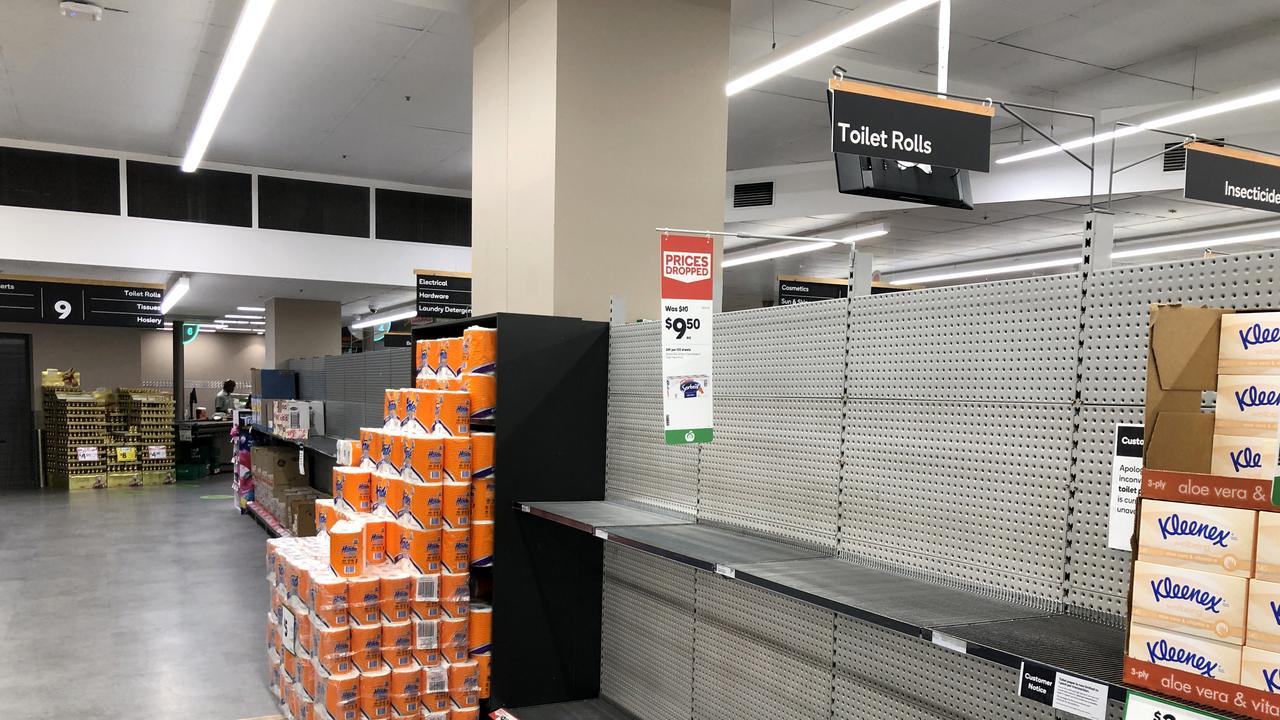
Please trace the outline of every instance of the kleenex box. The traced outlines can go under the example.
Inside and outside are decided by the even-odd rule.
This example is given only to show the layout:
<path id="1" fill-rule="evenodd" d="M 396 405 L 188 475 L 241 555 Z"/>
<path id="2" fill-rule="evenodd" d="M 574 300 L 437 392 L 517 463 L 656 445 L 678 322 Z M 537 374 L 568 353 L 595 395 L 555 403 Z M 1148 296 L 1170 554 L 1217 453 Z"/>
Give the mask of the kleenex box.
<path id="1" fill-rule="evenodd" d="M 1267 438 L 1271 439 L 1280 438 L 1280 376 L 1256 375 L 1219 375 L 1218 380 L 1215 413 L 1214 435 Z"/>
<path id="2" fill-rule="evenodd" d="M 1156 564 L 1139 560 L 1133 565 L 1132 609 L 1131 619 L 1140 624 L 1168 629 L 1214 640 L 1240 645 L 1244 643 L 1248 582 L 1246 578 Z"/>
<path id="3" fill-rule="evenodd" d="M 1280 312 L 1260 313 L 1230 313 L 1222 315 L 1219 348 L 1218 375 L 1236 374 L 1257 375 L 1280 374 Z"/>
<path id="4" fill-rule="evenodd" d="M 1164 565 L 1238 576 L 1246 579 L 1253 574 L 1257 512 L 1249 510 L 1144 499 L 1141 505 L 1140 530 L 1137 559 Z"/>
<path id="5" fill-rule="evenodd" d="M 1241 660 L 1241 670 L 1239 684 L 1252 688 L 1266 691 L 1272 693 L 1280 693 L 1280 654 L 1246 646 L 1243 650 Z"/>
<path id="6" fill-rule="evenodd" d="M 1274 652 L 1280 652 L 1280 584 L 1261 580 L 1251 580 L 1249 589 L 1246 644 L 1253 647 Z"/>
<path id="7" fill-rule="evenodd" d="M 1166 629 L 1149 627 L 1133 622 L 1129 630 L 1128 657 L 1232 683 L 1239 683 L 1241 665 L 1241 650 L 1239 646 L 1192 636 Z"/>
<path id="8" fill-rule="evenodd" d="M 1277 460 L 1280 455 L 1280 438 L 1241 437 L 1214 434 L 1213 440 L 1210 474 L 1231 477 L 1272 480 L 1277 474 Z"/>
<path id="9" fill-rule="evenodd" d="M 1280 513 L 1272 512 L 1260 512 L 1258 518 L 1254 578 L 1274 582 L 1280 582 Z"/>

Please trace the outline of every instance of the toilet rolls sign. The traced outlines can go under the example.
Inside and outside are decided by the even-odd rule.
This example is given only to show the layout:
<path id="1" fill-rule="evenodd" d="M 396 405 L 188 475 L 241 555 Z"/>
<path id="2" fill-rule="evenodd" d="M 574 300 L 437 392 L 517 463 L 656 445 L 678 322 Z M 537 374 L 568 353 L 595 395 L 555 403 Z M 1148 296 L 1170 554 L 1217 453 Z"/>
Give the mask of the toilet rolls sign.
<path id="1" fill-rule="evenodd" d="M 713 242 L 710 237 L 683 236 L 663 234 L 661 238 L 661 330 L 664 406 L 664 431 L 666 444 L 706 443 L 712 440 L 712 320 L 714 277 L 713 272 Z"/>
<path id="2" fill-rule="evenodd" d="M 1280 213 L 1280 159 L 1274 156 L 1201 142 L 1187 144 L 1186 167 L 1184 193 L 1186 198 Z"/>
<path id="3" fill-rule="evenodd" d="M 994 109 L 991 105 L 956 100 L 849 80 L 833 79 L 829 82 L 829 108 L 831 116 L 831 152 L 892 159 L 915 163 L 988 172 L 990 163 L 990 135 Z"/>
<path id="4" fill-rule="evenodd" d="M 159 307 L 164 294 L 163 285 L 137 284 L 23 276 L 0 276 L 0 321 L 78 325 L 91 325 L 148 328 L 160 328 L 164 323 Z"/>

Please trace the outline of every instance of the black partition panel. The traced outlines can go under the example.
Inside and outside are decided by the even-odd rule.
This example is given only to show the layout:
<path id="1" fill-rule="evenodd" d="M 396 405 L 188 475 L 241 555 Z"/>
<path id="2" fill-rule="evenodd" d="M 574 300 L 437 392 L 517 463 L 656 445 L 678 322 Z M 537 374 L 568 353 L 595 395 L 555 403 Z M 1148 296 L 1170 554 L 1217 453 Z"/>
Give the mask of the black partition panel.
<path id="1" fill-rule="evenodd" d="M 382 189 L 377 189 L 375 197 L 376 237 L 380 239 L 461 246 L 471 246 L 471 198 Z"/>
<path id="2" fill-rule="evenodd" d="M 252 227 L 252 176 L 247 173 L 200 169 L 193 173 L 183 172 L 180 166 L 131 160 L 126 162 L 128 216 L 135 217 L 247 227 Z"/>
<path id="3" fill-rule="evenodd" d="M 116 215 L 120 214 L 120 184 L 119 159 L 6 147 L 0 147 L 0 205 Z"/>
<path id="4" fill-rule="evenodd" d="M 497 416 L 495 422 L 495 549 L 492 569 L 493 653 L 490 708 L 515 707 L 596 698 L 599 691 L 603 548 L 593 537 L 517 512 L 516 502 L 522 499 L 598 500 L 604 497 L 608 346 L 608 324 L 577 319 L 502 313 L 434 324 L 414 329 L 414 339 L 458 336 L 469 325 L 497 327 Z M 484 568 L 473 568 L 479 585 Z"/>
<path id="5" fill-rule="evenodd" d="M 357 237 L 369 237 L 370 188 L 366 187 L 258 175 L 258 211 L 260 228 Z"/>

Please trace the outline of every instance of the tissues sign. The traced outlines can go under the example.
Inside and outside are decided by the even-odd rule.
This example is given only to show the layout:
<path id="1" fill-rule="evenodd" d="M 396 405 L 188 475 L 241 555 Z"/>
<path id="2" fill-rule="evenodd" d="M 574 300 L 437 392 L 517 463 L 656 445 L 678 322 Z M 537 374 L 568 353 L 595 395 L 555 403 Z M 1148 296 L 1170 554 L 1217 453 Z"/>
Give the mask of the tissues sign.
<path id="1" fill-rule="evenodd" d="M 831 148 L 832 152 L 892 159 L 907 162 L 988 172 L 990 164 L 990 133 L 994 110 L 992 106 L 847 80 L 832 79 L 829 84 L 829 108 L 831 116 Z"/>

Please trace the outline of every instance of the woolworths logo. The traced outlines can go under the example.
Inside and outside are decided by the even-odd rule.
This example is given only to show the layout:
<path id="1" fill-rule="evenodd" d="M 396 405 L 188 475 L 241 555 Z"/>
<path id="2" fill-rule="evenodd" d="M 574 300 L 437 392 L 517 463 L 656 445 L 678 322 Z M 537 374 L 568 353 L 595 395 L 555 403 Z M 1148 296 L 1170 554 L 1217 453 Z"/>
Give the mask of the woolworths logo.
<path id="1" fill-rule="evenodd" d="M 697 428 L 693 429 L 673 429 L 665 431 L 665 438 L 666 444 L 686 444 L 711 442 L 713 438 L 713 433 L 712 428 Z"/>

